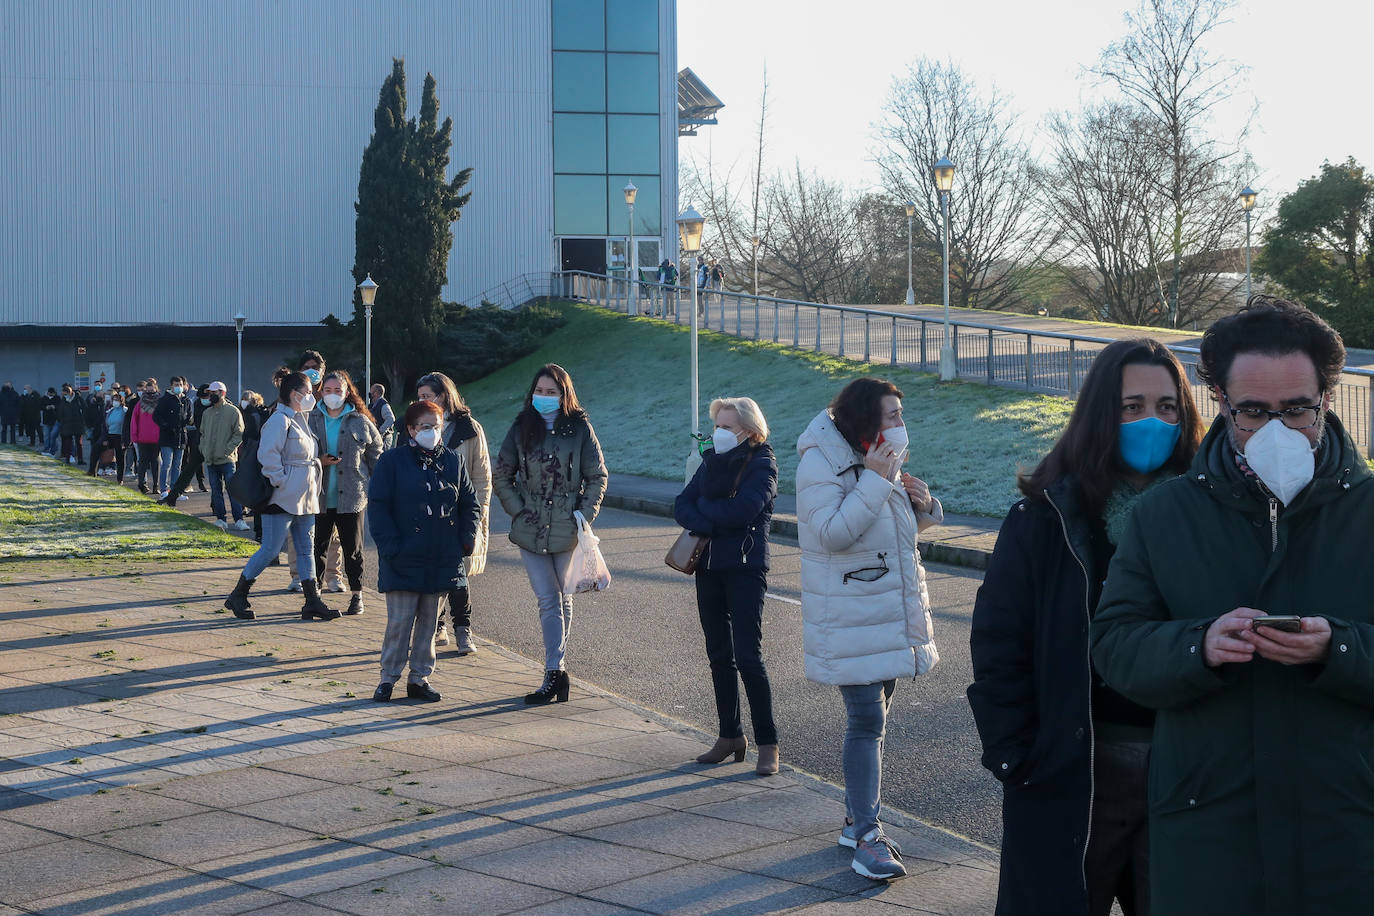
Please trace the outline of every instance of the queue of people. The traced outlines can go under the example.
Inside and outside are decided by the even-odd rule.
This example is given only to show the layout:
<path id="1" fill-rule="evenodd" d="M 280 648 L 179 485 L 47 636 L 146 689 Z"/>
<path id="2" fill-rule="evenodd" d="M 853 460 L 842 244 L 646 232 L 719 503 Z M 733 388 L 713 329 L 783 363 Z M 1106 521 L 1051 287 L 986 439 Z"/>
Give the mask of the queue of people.
<path id="1" fill-rule="evenodd" d="M 973 608 L 969 697 L 986 767 L 1002 786 L 1003 836 L 997 914 L 1110 914 L 1361 913 L 1374 851 L 1374 609 L 1363 598 L 1374 586 L 1359 533 L 1374 509 L 1374 475 L 1329 404 L 1346 359 L 1340 335 L 1299 303 L 1261 295 L 1205 332 L 1197 372 L 1221 408 L 1207 429 L 1178 357 L 1153 338 L 1114 341 L 1096 356 L 1064 432 L 1034 468 L 1017 473 L 1022 498 L 1008 511 Z M 387 449 L 371 410 L 343 371 L 324 373 L 322 358 L 307 371 L 281 373 L 273 411 L 249 421 L 260 397 L 245 391 L 238 418 L 220 383 L 209 384 L 198 444 L 213 488 L 232 478 L 236 438 L 253 449 L 271 490 L 259 508 L 262 547 L 248 561 L 225 607 L 251 620 L 250 589 L 290 539 L 308 619 L 338 619 L 318 589 L 331 532 L 340 534 L 349 586 L 361 614 L 361 527 L 366 513 L 388 615 L 375 701 L 388 702 L 404 674 L 408 698 L 440 700 L 430 683 L 446 604 L 462 651 L 472 651 L 470 577 L 483 566 L 491 492 L 504 506 L 537 609 L 546 673 L 526 704 L 568 701 L 572 598 L 565 583 L 582 518 L 595 521 L 609 479 L 598 439 L 567 371 L 553 363 L 537 369 L 492 464 L 483 430 L 446 375 L 427 373 Z M 847 383 L 799 436 L 796 487 L 805 677 L 837 689 L 846 715 L 842 751 L 846 817 L 835 842 L 853 850 L 852 870 L 878 882 L 905 876 L 908 866 L 880 820 L 884 736 L 899 681 L 929 673 L 940 661 L 918 535 L 945 517 L 927 482 L 903 470 L 911 445 L 900 388 L 878 377 Z M 767 418 L 750 397 L 713 401 L 711 446 L 674 505 L 676 521 L 700 543 L 692 574 L 719 726 L 716 742 L 696 759 L 705 766 L 743 760 L 747 749 L 739 688 L 747 699 L 761 776 L 778 772 L 780 738 L 762 646 L 777 468 Z M 166 401 L 150 378 L 135 399 L 116 395 L 96 431 L 114 441 L 167 449 L 155 416 Z M 49 413 L 69 454 L 79 449 L 77 409 Z"/>

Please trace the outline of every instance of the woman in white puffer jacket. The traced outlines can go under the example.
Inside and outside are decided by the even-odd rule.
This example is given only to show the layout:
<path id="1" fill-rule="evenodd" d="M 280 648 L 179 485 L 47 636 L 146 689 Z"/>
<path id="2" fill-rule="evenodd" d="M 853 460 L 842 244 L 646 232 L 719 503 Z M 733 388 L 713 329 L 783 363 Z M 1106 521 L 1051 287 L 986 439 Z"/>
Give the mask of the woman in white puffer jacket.
<path id="1" fill-rule="evenodd" d="M 882 740 L 896 680 L 925 673 L 938 662 L 924 572 L 917 550 L 917 533 L 944 520 L 942 507 L 923 481 L 900 470 L 908 449 L 899 389 L 882 379 L 862 378 L 849 383 L 798 440 L 797 505 L 802 564 L 805 671 L 809 680 L 838 686 L 846 704 L 848 720 L 843 752 L 848 820 L 838 842 L 855 850 L 852 869 L 867 877 L 882 881 L 906 875 L 897 848 L 883 833 L 878 821 Z"/>

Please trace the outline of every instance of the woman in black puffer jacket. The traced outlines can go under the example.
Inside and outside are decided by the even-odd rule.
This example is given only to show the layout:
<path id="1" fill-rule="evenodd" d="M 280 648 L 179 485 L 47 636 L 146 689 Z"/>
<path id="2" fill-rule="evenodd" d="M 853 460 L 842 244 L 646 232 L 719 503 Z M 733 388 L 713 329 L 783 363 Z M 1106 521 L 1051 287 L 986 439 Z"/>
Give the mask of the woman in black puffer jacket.
<path id="1" fill-rule="evenodd" d="M 751 398 L 720 398 L 710 404 L 714 445 L 675 503 L 675 519 L 688 531 L 711 538 L 695 573 L 698 609 L 706 643 L 720 725 L 719 738 L 711 749 L 697 758 L 700 763 L 720 763 L 733 753 L 737 762 L 743 759 L 747 745 L 741 723 L 738 681 L 742 679 L 749 704 L 759 756 L 757 773 L 768 776 L 778 771 L 778 744 L 772 709 L 771 690 L 762 655 L 762 616 L 769 564 L 768 538 L 777 486 L 778 471 L 763 413 Z"/>

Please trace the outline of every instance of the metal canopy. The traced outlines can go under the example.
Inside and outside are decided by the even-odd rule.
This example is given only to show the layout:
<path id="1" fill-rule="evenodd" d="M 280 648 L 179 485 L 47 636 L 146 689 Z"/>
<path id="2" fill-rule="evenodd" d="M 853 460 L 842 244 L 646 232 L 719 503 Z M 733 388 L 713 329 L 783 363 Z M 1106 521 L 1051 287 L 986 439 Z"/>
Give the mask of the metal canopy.
<path id="1" fill-rule="evenodd" d="M 679 136 L 696 136 L 698 127 L 718 124 L 715 115 L 725 105 L 695 74 L 690 68 L 685 68 L 678 73 L 678 98 Z"/>

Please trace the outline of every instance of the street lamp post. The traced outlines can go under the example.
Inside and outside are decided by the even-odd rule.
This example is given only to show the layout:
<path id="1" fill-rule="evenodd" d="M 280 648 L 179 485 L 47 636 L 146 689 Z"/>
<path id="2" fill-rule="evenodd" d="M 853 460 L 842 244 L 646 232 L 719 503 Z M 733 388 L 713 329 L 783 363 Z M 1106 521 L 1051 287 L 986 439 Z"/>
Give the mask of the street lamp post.
<path id="1" fill-rule="evenodd" d="M 1246 225 L 1245 294 L 1247 303 L 1251 296 L 1251 227 L 1252 211 L 1256 201 L 1257 193 L 1248 184 L 1240 194 L 1241 205 L 1245 215 Z"/>
<path id="2" fill-rule="evenodd" d="M 700 434 L 699 412 L 698 365 L 698 350 L 699 320 L 697 302 L 697 285 L 695 281 L 696 257 L 701 247 L 701 241 L 705 219 L 690 205 L 677 219 L 682 251 L 691 261 L 691 316 L 690 371 L 691 423 L 693 439 L 685 467 L 686 480 L 690 481 L 700 460 L 696 437 Z"/>
<path id="3" fill-rule="evenodd" d="M 757 235 L 752 236 L 753 256 L 753 294 L 757 299 L 758 293 L 758 254 L 762 239 Z"/>
<path id="4" fill-rule="evenodd" d="M 233 317 L 235 325 L 237 341 L 237 397 L 241 397 L 243 389 L 242 382 L 242 339 L 247 317 L 240 312 Z"/>
<path id="5" fill-rule="evenodd" d="M 908 222 L 908 286 L 906 292 L 906 304 L 910 306 L 915 304 L 914 292 L 912 278 L 912 256 L 913 222 L 916 206 L 913 201 L 907 200 L 904 206 Z"/>
<path id="6" fill-rule="evenodd" d="M 364 281 L 357 285 L 365 312 L 365 383 L 363 390 L 370 398 L 372 353 L 371 344 L 371 330 L 372 310 L 378 286 L 368 273 Z"/>
<path id="7" fill-rule="evenodd" d="M 637 314 L 637 302 L 636 291 L 638 274 L 633 232 L 634 210 L 637 188 L 630 180 L 623 189 L 624 199 L 628 209 L 629 220 L 626 244 L 627 286 L 627 312 L 632 315 Z"/>
<path id="8" fill-rule="evenodd" d="M 933 165 L 933 175 L 941 201 L 943 224 L 943 302 L 944 312 L 943 335 L 940 359 L 940 376 L 942 381 L 949 381 L 956 377 L 957 369 L 951 340 L 949 311 L 950 305 L 949 282 L 950 263 L 949 246 L 949 199 L 955 167 L 948 157 L 943 157 Z"/>

